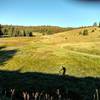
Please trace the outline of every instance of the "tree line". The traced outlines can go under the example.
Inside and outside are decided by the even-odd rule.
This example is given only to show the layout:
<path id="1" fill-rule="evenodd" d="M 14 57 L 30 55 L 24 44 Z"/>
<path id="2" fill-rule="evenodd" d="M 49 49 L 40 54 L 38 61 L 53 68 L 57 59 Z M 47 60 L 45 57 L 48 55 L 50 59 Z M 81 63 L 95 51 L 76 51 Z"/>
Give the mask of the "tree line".
<path id="1" fill-rule="evenodd" d="M 1 36 L 6 37 L 14 37 L 23 36 L 27 36 L 31 37 L 35 35 L 32 33 L 37 32 L 42 33 L 42 35 L 50 35 L 55 33 L 67 31 L 72 29 L 74 28 L 64 28 L 56 26 L 21 26 L 7 25 L 1 25 L 0 23 L 0 38 Z"/>

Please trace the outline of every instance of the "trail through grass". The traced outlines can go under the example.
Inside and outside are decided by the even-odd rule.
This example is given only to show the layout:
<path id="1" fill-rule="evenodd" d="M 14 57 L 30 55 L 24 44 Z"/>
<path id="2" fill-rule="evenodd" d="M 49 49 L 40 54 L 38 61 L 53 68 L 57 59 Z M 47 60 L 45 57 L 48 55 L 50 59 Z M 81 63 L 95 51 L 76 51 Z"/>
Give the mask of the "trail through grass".
<path id="1" fill-rule="evenodd" d="M 73 30 L 68 32 L 59 33 L 54 35 L 48 36 L 40 36 L 29 38 L 25 38 L 21 37 L 17 38 L 1 38 L 0 41 L 0 47 L 3 46 L 7 46 L 4 48 L 0 49 L 0 51 L 3 50 L 12 50 L 17 49 L 18 51 L 14 54 L 12 58 L 5 61 L 5 64 L 1 65 L 0 64 L 0 69 L 4 70 L 8 70 L 12 71 L 15 70 L 19 70 L 22 72 L 36 72 L 51 73 L 55 73 L 59 74 L 59 71 L 62 65 L 66 67 L 67 71 L 68 74 L 80 77 L 80 76 L 84 77 L 85 76 L 92 76 L 97 77 L 95 76 L 100 76 L 100 39 L 97 39 L 98 33 L 96 33 L 96 35 L 93 39 L 93 33 L 90 35 L 86 37 L 82 36 L 79 36 L 78 33 L 80 30 L 81 29 L 77 29 L 77 31 Z M 9 54 L 6 54 L 6 58 L 7 56 Z M 0 55 L 1 57 L 3 56 L 1 55 Z"/>

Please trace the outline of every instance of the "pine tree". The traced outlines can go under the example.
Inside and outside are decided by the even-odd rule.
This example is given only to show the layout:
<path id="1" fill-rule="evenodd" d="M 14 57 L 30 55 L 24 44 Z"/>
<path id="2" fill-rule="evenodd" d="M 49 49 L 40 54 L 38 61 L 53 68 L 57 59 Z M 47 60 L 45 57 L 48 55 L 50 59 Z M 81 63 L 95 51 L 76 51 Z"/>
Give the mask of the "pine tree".
<path id="1" fill-rule="evenodd" d="M 86 28 L 83 32 L 84 37 L 85 36 L 88 35 L 88 30 Z"/>
<path id="2" fill-rule="evenodd" d="M 94 22 L 93 26 L 96 27 L 97 26 L 97 22 Z"/>
<path id="3" fill-rule="evenodd" d="M 30 33 L 29 31 L 29 37 L 32 37 L 33 36 L 31 31 Z"/>
<path id="4" fill-rule="evenodd" d="M 23 34 L 23 36 L 26 36 L 26 33 L 24 29 Z"/>
<path id="5" fill-rule="evenodd" d="M 99 23 L 99 28 L 100 26 L 100 21 Z"/>
<path id="6" fill-rule="evenodd" d="M 0 37 L 4 36 L 3 35 L 2 29 L 2 25 L 0 23 Z"/>

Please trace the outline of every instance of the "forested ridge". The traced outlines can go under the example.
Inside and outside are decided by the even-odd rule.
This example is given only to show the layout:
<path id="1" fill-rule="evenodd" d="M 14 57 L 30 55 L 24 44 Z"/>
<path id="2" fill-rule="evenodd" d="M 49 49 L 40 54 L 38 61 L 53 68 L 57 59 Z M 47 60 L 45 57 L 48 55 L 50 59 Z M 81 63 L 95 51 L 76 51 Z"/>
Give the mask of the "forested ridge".
<path id="1" fill-rule="evenodd" d="M 0 36 L 6 37 L 10 37 L 25 36 L 34 36 L 34 32 L 37 32 L 42 34 L 43 35 L 49 35 L 61 32 L 67 31 L 72 29 L 74 29 L 70 27 L 68 28 L 64 28 L 56 26 L 21 26 L 7 25 L 1 25 L 0 23 Z"/>

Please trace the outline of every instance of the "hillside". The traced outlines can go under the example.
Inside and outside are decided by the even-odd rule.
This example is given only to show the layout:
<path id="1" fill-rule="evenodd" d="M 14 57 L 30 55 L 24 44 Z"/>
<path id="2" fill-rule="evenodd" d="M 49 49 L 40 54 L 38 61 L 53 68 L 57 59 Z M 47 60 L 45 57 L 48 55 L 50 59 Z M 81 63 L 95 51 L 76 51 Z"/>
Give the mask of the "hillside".
<path id="1" fill-rule="evenodd" d="M 100 28 L 96 27 L 90 27 L 86 28 L 81 28 L 68 31 L 55 34 L 51 35 L 40 36 L 32 37 L 18 37 L 4 38 L 0 38 L 0 69 L 4 70 L 8 70 L 12 71 L 14 70 L 18 70 L 22 72 L 37 72 L 50 73 L 54 73 L 59 74 L 59 69 L 60 71 L 62 65 L 66 67 L 67 71 L 66 75 L 67 74 L 80 77 L 80 76 L 84 77 L 85 76 L 94 76 L 92 77 L 100 76 L 100 52 Z M 88 35 L 86 36 L 80 35 L 79 32 L 85 30 L 83 29 L 88 29 Z"/>
<path id="2" fill-rule="evenodd" d="M 0 37 L 31 37 L 37 35 L 41 35 L 39 34 L 44 35 L 49 35 L 61 32 L 68 31 L 73 29 L 75 28 L 69 27 L 65 27 L 67 28 L 55 26 L 44 26 L 46 25 L 42 26 L 22 26 L 8 25 L 1 25 L 0 23 Z"/>

